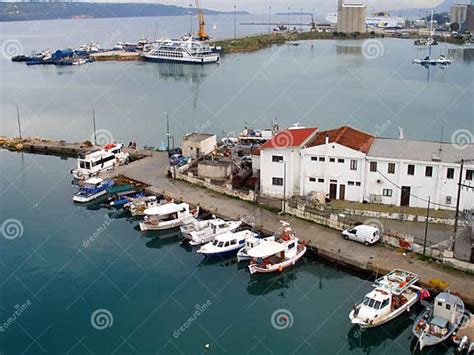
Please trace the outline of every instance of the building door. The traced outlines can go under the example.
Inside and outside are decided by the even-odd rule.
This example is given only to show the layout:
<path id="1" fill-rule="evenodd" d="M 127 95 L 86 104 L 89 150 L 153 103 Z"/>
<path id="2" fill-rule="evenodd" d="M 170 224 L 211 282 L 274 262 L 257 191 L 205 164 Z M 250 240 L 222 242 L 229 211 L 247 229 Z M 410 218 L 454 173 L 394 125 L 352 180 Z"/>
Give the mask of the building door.
<path id="1" fill-rule="evenodd" d="M 410 200 L 411 188 L 407 186 L 402 186 L 401 193 L 401 198 L 400 205 L 403 206 L 409 206 L 410 202 Z"/>
<path id="2" fill-rule="evenodd" d="M 331 183 L 330 186 L 329 197 L 332 201 L 332 199 L 336 199 L 337 197 L 337 184 L 335 184 Z"/>
<path id="3" fill-rule="evenodd" d="M 345 200 L 345 185 L 343 184 L 342 183 L 339 187 L 339 200 Z"/>

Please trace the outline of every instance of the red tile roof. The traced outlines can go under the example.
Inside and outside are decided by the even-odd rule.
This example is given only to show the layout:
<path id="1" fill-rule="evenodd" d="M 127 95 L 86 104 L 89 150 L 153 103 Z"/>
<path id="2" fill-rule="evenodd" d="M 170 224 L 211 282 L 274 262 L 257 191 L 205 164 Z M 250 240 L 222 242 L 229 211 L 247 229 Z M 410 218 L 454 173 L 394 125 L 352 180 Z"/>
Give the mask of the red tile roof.
<path id="1" fill-rule="evenodd" d="M 259 149 L 265 149 L 272 148 L 281 149 L 293 147 L 301 147 L 307 142 L 314 136 L 318 129 L 316 128 L 292 128 L 281 131 L 277 134 L 268 141 L 263 144 Z"/>
<path id="2" fill-rule="evenodd" d="M 357 151 L 367 154 L 369 150 L 375 139 L 375 137 L 367 133 L 353 128 L 349 126 L 343 126 L 338 128 L 330 130 L 324 131 L 319 131 L 316 135 L 307 145 L 307 147 L 319 146 L 325 144 L 326 136 L 329 136 L 329 143 L 337 143 Z"/>

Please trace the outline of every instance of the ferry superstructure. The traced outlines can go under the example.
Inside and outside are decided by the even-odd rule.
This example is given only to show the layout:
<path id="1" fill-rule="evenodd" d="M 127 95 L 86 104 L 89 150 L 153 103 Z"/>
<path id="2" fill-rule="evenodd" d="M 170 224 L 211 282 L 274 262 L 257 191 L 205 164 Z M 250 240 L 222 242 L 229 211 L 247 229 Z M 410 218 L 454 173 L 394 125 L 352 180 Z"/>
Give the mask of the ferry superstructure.
<path id="1" fill-rule="evenodd" d="M 371 27 L 389 29 L 400 29 L 404 28 L 405 24 L 405 20 L 401 17 L 397 17 L 393 16 L 386 12 L 380 12 L 366 17 L 366 26 Z M 337 13 L 332 13 L 327 15 L 326 20 L 333 24 L 337 24 Z"/>

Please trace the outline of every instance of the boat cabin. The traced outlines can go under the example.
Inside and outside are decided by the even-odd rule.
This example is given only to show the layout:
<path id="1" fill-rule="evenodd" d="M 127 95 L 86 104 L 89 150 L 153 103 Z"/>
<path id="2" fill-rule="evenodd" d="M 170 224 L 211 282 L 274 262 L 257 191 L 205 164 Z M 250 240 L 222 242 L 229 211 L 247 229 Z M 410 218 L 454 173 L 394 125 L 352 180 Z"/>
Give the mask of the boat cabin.
<path id="1" fill-rule="evenodd" d="M 433 313 L 433 319 L 431 322 L 432 324 L 439 323 L 443 320 L 446 322 L 454 323 L 456 315 L 456 309 L 455 309 L 457 302 L 458 298 L 452 294 L 446 293 L 442 293 L 435 298 Z"/>
<path id="2" fill-rule="evenodd" d="M 257 264 L 264 264 L 268 263 L 272 264 L 276 264 L 288 259 L 290 259 L 296 256 L 298 252 L 298 243 L 297 239 L 293 239 L 286 241 L 280 239 L 279 241 L 263 241 L 257 246 L 249 251 L 249 255 L 254 259 Z"/>
<path id="3" fill-rule="evenodd" d="M 92 190 L 101 188 L 104 182 L 104 180 L 100 178 L 95 177 L 87 180 L 81 185 L 81 190 Z"/>
<path id="4" fill-rule="evenodd" d="M 144 213 L 149 216 L 155 219 L 162 221 L 168 221 L 175 220 L 182 217 L 189 215 L 189 205 L 186 203 L 177 204 L 173 203 L 168 203 L 168 204 L 152 207 L 145 210 Z"/>
<path id="5" fill-rule="evenodd" d="M 246 233 L 239 232 L 235 233 L 229 232 L 216 236 L 216 237 L 212 243 L 213 246 L 219 248 L 228 248 L 232 246 L 241 245 L 245 244 L 246 237 Z M 242 232 L 246 232 L 248 231 L 244 231 Z"/>

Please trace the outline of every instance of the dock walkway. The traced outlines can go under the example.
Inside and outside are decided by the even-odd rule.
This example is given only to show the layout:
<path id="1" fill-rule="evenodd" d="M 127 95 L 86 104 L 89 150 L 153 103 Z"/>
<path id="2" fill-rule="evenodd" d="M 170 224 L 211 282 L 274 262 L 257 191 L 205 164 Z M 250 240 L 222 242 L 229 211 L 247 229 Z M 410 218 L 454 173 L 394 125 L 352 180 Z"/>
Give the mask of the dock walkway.
<path id="1" fill-rule="evenodd" d="M 410 270 L 420 275 L 422 285 L 426 287 L 430 286 L 430 280 L 437 279 L 447 282 L 451 291 L 459 293 L 467 305 L 474 308 L 474 275 L 444 267 L 434 263 L 426 262 L 381 245 L 367 247 L 356 242 L 343 240 L 339 232 L 328 228 L 287 215 L 281 216 L 261 206 L 236 199 L 227 197 L 212 191 L 183 182 L 170 179 L 166 177 L 168 165 L 167 153 L 154 152 L 152 156 L 118 168 L 111 175 L 123 175 L 131 179 L 150 185 L 150 191 L 167 195 L 187 202 L 193 205 L 199 205 L 219 216 L 230 219 L 243 219 L 261 229 L 272 231 L 278 230 L 280 226 L 280 220 L 290 221 L 299 238 L 308 242 L 316 251 L 318 255 L 332 262 L 334 266 L 341 265 L 378 274 L 384 274 L 396 268 Z"/>

